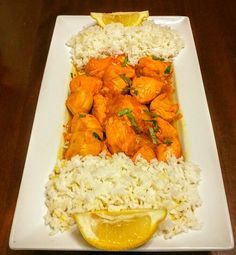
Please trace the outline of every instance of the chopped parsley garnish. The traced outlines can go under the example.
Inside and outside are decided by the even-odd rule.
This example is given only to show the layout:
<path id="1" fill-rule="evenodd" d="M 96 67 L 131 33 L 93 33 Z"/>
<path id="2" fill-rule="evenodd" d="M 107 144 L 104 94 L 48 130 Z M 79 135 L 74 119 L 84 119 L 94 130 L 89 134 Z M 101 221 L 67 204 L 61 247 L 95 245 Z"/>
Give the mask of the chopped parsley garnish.
<path id="1" fill-rule="evenodd" d="M 126 82 L 129 87 L 130 85 L 131 87 L 132 83 L 131 79 L 125 76 L 125 74 L 121 74 L 119 75 L 120 77 L 121 78 Z"/>
<path id="2" fill-rule="evenodd" d="M 165 139 L 163 143 L 169 146 L 170 145 L 172 144 L 172 141 L 168 139 Z"/>
<path id="3" fill-rule="evenodd" d="M 70 75 L 72 79 L 73 77 L 73 73 L 71 71 Z"/>
<path id="4" fill-rule="evenodd" d="M 125 67 L 127 65 L 128 61 L 128 56 L 125 56 L 125 58 L 121 65 L 123 67 Z"/>
<path id="5" fill-rule="evenodd" d="M 131 124 L 135 129 L 137 133 L 140 133 L 140 128 L 139 128 L 136 120 L 132 112 L 127 113 L 126 115 L 129 119 L 131 123 Z"/>
<path id="6" fill-rule="evenodd" d="M 138 95 L 138 90 L 136 89 L 134 89 L 134 94 L 137 95 Z"/>
<path id="7" fill-rule="evenodd" d="M 86 117 L 86 114 L 79 114 L 79 118 L 83 118 Z"/>
<path id="8" fill-rule="evenodd" d="M 155 56 L 156 55 L 152 55 L 152 59 L 155 60 L 165 61 L 164 60 L 164 58 Z"/>
<path id="9" fill-rule="evenodd" d="M 145 120 L 145 121 L 154 123 L 153 124 L 153 128 L 155 132 L 157 132 L 161 129 L 160 128 L 156 120 Z"/>
<path id="10" fill-rule="evenodd" d="M 119 75 L 122 80 L 127 84 L 127 86 L 123 91 L 123 93 L 128 93 L 129 92 L 132 85 L 132 83 L 131 79 L 125 76 L 125 74 L 121 74 Z"/>
<path id="11" fill-rule="evenodd" d="M 94 137 L 100 141 L 102 141 L 102 140 L 99 135 L 95 132 L 92 133 Z"/>
<path id="12" fill-rule="evenodd" d="M 143 111 L 149 115 L 150 116 L 155 118 L 159 116 L 158 115 L 149 111 L 149 110 L 144 109 Z"/>
<path id="13" fill-rule="evenodd" d="M 140 128 L 139 128 L 136 120 L 133 114 L 131 109 L 127 108 L 125 108 L 121 110 L 116 114 L 120 117 L 124 115 L 126 115 L 130 121 L 131 125 L 133 126 L 137 133 L 140 133 Z"/>
<path id="14" fill-rule="evenodd" d="M 151 127 L 150 126 L 149 131 L 153 144 L 157 144 L 156 134 L 155 133 L 153 128 Z"/>
<path id="15" fill-rule="evenodd" d="M 132 112 L 132 110 L 128 108 L 125 108 L 121 110 L 117 113 L 119 117 L 120 117 L 127 114 Z"/>
<path id="16" fill-rule="evenodd" d="M 171 66 L 170 65 L 165 69 L 164 73 L 166 74 L 170 74 Z"/>

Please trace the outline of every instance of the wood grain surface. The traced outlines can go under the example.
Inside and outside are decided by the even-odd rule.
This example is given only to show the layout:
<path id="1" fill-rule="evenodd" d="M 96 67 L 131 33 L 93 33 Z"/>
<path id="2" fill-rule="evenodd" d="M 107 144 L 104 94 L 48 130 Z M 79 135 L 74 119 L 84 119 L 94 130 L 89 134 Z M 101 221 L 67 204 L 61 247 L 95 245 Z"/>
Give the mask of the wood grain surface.
<path id="1" fill-rule="evenodd" d="M 209 108 L 213 125 L 223 176 L 234 234 L 236 230 L 236 158 L 235 154 L 236 150 L 236 72 L 236 1 L 232 0 L 154 0 L 74 0 L 57 1 L 53 0 L 17 0 L 13 1 L 5 0 L 0 0 L 0 139 L 1 143 L 0 154 L 0 255 L 8 255 L 75 254 L 74 252 L 24 251 L 12 251 L 8 245 L 10 231 L 29 141 L 39 91 L 54 26 L 57 15 L 87 15 L 92 11 L 101 12 L 122 11 L 149 10 L 151 15 L 184 15 L 190 18 L 203 78 Z M 230 251 L 188 252 L 180 254 L 236 254 L 236 249 Z M 83 252 L 77 252 L 76 254 L 90 254 Z"/>

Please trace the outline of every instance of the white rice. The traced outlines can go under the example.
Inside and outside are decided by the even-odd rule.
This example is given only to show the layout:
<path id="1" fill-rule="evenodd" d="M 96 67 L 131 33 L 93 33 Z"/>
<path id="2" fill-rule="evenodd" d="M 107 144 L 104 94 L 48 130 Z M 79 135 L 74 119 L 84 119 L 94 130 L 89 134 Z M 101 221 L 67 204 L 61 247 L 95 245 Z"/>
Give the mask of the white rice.
<path id="1" fill-rule="evenodd" d="M 166 26 L 157 25 L 152 21 L 145 21 L 142 25 L 133 27 L 126 27 L 119 23 L 114 23 L 107 25 L 103 28 L 97 25 L 94 25 L 86 28 L 70 39 L 67 45 L 71 48 L 71 55 L 73 64 L 79 69 L 83 68 L 83 66 L 87 64 L 90 58 L 102 58 L 113 55 L 126 54 L 128 55 L 129 63 L 134 66 L 142 56 L 153 55 L 167 59 L 171 59 L 178 55 L 180 51 L 184 46 L 183 40 L 179 36 L 176 31 Z"/>
<path id="2" fill-rule="evenodd" d="M 135 163 L 127 156 L 123 153 L 119 153 L 107 158 L 104 154 L 97 156 L 85 156 L 87 157 L 76 156 L 69 161 L 63 160 L 59 160 L 54 170 L 46 187 L 46 203 L 48 211 L 45 217 L 46 224 L 50 226 L 54 234 L 59 231 L 65 231 L 76 225 L 73 217 L 74 213 L 107 209 L 111 211 L 117 210 L 141 208 L 161 208 L 165 207 L 168 211 L 168 216 L 160 226 L 157 234 L 164 235 L 165 238 L 169 238 L 181 232 L 186 232 L 190 229 L 197 229 L 201 226 L 195 214 L 195 209 L 201 205 L 201 200 L 197 189 L 200 178 L 200 171 L 199 167 L 192 163 L 186 162 L 181 158 L 170 157 L 167 163 L 154 160 L 150 163 L 139 157 Z"/>

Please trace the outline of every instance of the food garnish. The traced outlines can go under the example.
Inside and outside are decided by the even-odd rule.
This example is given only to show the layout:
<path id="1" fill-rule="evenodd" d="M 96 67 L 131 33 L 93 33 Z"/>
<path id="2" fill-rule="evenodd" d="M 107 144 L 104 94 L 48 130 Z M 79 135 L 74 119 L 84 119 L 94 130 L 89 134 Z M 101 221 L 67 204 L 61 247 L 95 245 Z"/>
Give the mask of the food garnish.
<path id="1" fill-rule="evenodd" d="M 167 145 L 168 145 L 168 146 L 172 144 L 172 141 L 170 139 L 166 139 L 162 142 Z"/>
<path id="2" fill-rule="evenodd" d="M 128 56 L 125 56 L 125 58 L 121 65 L 123 67 L 125 67 L 127 65 L 128 61 Z"/>
<path id="3" fill-rule="evenodd" d="M 170 65 L 165 69 L 164 73 L 166 74 L 170 74 L 171 66 Z"/>
<path id="4" fill-rule="evenodd" d="M 132 110 L 128 108 L 125 108 L 121 110 L 116 114 L 120 117 L 128 113 L 132 112 Z"/>
<path id="5" fill-rule="evenodd" d="M 156 118 L 157 116 L 158 118 L 158 115 L 149 111 L 149 110 L 144 109 L 143 111 L 152 117 Z"/>
<path id="6" fill-rule="evenodd" d="M 110 211 L 99 211 L 83 213 L 79 213 L 75 215 L 75 219 L 78 227 L 82 235 L 87 242 L 91 245 L 99 249 L 111 251 L 119 251 L 126 250 L 138 247 L 145 243 L 150 239 L 157 229 L 159 225 L 165 218 L 167 214 L 166 209 L 161 209 L 157 210 L 151 209 L 140 209 L 136 210 L 129 210 L 109 212 Z"/>
<path id="7" fill-rule="evenodd" d="M 150 127 L 149 129 L 149 133 L 151 137 L 153 144 L 157 144 L 156 134 L 155 133 L 154 128 Z"/>
<path id="8" fill-rule="evenodd" d="M 119 75 L 120 77 L 121 78 L 126 82 L 129 87 L 132 85 L 132 80 L 131 82 L 130 78 L 126 77 L 125 74 L 121 74 Z"/>
<path id="9" fill-rule="evenodd" d="M 127 108 L 125 108 L 121 110 L 116 114 L 120 117 L 124 115 L 126 115 L 130 121 L 131 125 L 132 125 L 138 134 L 140 132 L 140 128 L 139 128 L 136 120 L 133 114 L 131 109 Z"/>
<path id="10" fill-rule="evenodd" d="M 137 95 L 138 95 L 138 90 L 136 89 L 134 89 L 134 94 Z"/>
<path id="11" fill-rule="evenodd" d="M 94 137 L 100 141 L 102 141 L 102 140 L 99 135 L 95 132 L 92 133 Z"/>
<path id="12" fill-rule="evenodd" d="M 153 129 L 156 133 L 157 132 L 160 130 L 159 124 L 158 126 L 157 120 L 143 120 L 145 121 L 153 123 Z"/>
<path id="13" fill-rule="evenodd" d="M 79 114 L 79 118 L 83 118 L 86 117 L 86 114 Z"/>
<path id="14" fill-rule="evenodd" d="M 158 57 L 154 55 L 152 55 L 152 59 L 155 60 L 164 61 L 165 59 L 161 57 Z"/>
<path id="15" fill-rule="evenodd" d="M 103 27 L 108 24 L 113 23 L 121 23 L 125 26 L 135 26 L 140 25 L 143 21 L 144 20 L 148 18 L 149 14 L 149 12 L 147 11 L 144 11 L 140 12 L 119 12 L 105 13 L 101 13 L 91 12 L 90 14 L 93 19 L 95 19 L 100 26 Z"/>

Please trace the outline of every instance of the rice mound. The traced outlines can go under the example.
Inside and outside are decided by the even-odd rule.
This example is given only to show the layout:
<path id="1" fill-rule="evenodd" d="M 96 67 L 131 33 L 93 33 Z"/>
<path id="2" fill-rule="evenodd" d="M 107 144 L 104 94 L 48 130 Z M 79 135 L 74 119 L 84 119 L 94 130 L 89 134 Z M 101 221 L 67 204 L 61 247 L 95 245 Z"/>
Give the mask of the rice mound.
<path id="1" fill-rule="evenodd" d="M 48 210 L 45 216 L 45 222 L 52 230 L 52 234 L 62 231 L 69 230 L 75 226 L 75 222 L 73 216 L 75 213 L 99 210 L 119 211 L 125 209 L 150 208 L 156 209 L 165 207 L 168 211 L 167 219 L 160 225 L 157 234 L 162 235 L 166 238 L 170 238 L 175 235 L 182 232 L 186 232 L 190 229 L 200 229 L 200 224 L 195 214 L 195 209 L 201 205 L 201 200 L 197 189 L 200 178 L 200 170 L 198 166 L 192 163 L 184 161 L 182 158 L 169 157 L 168 162 L 159 162 L 155 159 L 148 163 L 145 159 L 138 157 L 135 163 L 127 156 L 123 153 L 119 153 L 107 158 L 104 153 L 97 156 L 75 156 L 70 161 L 62 160 L 58 160 L 54 172 L 50 175 L 50 179 L 46 186 L 46 203 Z"/>
<path id="2" fill-rule="evenodd" d="M 90 58 L 102 58 L 122 54 L 128 55 L 130 65 L 135 65 L 141 57 L 152 55 L 166 59 L 171 59 L 178 55 L 180 51 L 184 46 L 183 40 L 179 36 L 176 31 L 166 26 L 157 25 L 152 21 L 145 21 L 141 26 L 126 27 L 119 23 L 112 23 L 107 25 L 103 28 L 97 25 L 90 26 L 84 29 L 76 35 L 71 38 L 67 44 L 71 48 L 70 52 L 71 54 L 72 62 L 78 69 L 82 69 L 88 62 Z"/>

